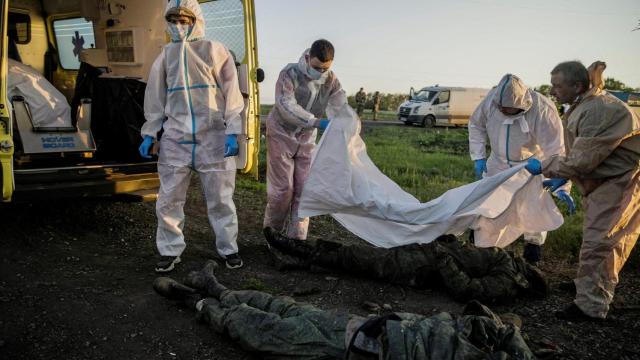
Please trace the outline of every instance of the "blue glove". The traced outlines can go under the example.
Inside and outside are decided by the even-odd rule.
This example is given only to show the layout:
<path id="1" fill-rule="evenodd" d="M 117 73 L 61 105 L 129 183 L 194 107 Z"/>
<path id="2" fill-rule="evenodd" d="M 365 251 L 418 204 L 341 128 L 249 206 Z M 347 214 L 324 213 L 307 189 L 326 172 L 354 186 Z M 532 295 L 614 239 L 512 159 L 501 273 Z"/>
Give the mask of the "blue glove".
<path id="1" fill-rule="evenodd" d="M 486 159 L 479 159 L 474 161 L 474 167 L 476 179 L 481 179 L 484 172 L 487 172 L 486 163 Z"/>
<path id="2" fill-rule="evenodd" d="M 553 179 L 544 180 L 543 183 L 543 187 L 550 190 L 551 192 L 555 192 L 558 188 L 566 184 L 567 180 L 566 179 L 558 178 L 551 178 Z"/>
<path id="3" fill-rule="evenodd" d="M 324 130 L 328 127 L 330 120 L 323 118 L 324 119 L 320 119 L 318 126 L 319 129 Z"/>
<path id="4" fill-rule="evenodd" d="M 224 157 L 236 156 L 239 152 L 239 146 L 237 140 L 237 135 L 235 134 L 228 134 L 226 137 L 225 144 L 225 148 Z"/>
<path id="5" fill-rule="evenodd" d="M 146 135 L 145 135 L 143 139 L 143 141 L 139 147 L 139 151 L 140 155 L 144 158 L 151 158 L 153 157 L 149 155 L 149 151 L 153 143 L 154 138 L 152 136 Z"/>
<path id="6" fill-rule="evenodd" d="M 538 159 L 534 158 L 530 158 L 527 163 L 525 167 L 525 169 L 529 171 L 532 175 L 538 175 L 542 173 L 541 164 L 541 163 Z"/>
<path id="7" fill-rule="evenodd" d="M 576 210 L 576 206 L 574 201 L 570 195 L 564 190 L 559 190 L 561 191 L 556 192 L 556 196 L 567 205 L 569 214 L 571 215 L 575 214 Z"/>

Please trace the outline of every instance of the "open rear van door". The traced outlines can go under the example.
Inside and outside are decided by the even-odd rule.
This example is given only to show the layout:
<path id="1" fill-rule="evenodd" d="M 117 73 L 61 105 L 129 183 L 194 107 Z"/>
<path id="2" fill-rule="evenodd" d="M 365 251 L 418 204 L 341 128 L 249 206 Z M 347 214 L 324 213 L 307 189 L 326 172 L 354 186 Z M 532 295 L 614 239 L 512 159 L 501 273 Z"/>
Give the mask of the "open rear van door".
<path id="1" fill-rule="evenodd" d="M 254 0 L 217 0 L 215 1 L 200 1 L 206 24 L 205 37 L 208 39 L 221 42 L 231 51 L 235 58 L 241 90 L 245 103 L 243 114 L 243 132 L 238 139 L 240 150 L 237 159 L 237 167 L 241 172 L 257 177 L 258 171 L 258 159 L 260 135 L 258 84 L 262 79 L 262 71 L 258 68 L 257 53 L 257 40 L 255 26 Z"/>
<path id="2" fill-rule="evenodd" d="M 10 201 L 14 190 L 13 169 L 13 161 L 14 147 L 12 135 L 12 123 L 7 105 L 8 105 L 7 96 L 7 27 L 8 9 L 8 0 L 0 0 L 0 92 L 0 172 L 0 185 L 2 189 L 2 202 Z"/>

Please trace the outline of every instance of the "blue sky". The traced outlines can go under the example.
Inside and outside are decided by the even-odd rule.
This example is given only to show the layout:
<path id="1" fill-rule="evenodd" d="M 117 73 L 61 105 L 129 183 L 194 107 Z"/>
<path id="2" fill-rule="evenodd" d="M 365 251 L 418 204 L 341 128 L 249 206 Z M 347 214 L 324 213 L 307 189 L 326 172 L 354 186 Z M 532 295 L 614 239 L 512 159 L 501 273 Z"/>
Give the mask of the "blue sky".
<path id="1" fill-rule="evenodd" d="M 303 51 L 317 38 L 326 38 L 335 45 L 336 55 L 333 68 L 348 94 L 354 93 L 362 86 L 367 91 L 407 93 L 410 87 L 419 87 L 436 84 L 458 86 L 491 87 L 497 83 L 503 74 L 510 72 L 519 75 L 530 87 L 549 83 L 549 72 L 557 63 L 567 60 L 580 60 L 587 65 L 596 60 L 605 60 L 608 66 L 604 76 L 613 77 L 633 87 L 640 87 L 640 31 L 632 31 L 640 19 L 640 0 L 528 0 L 367 0 L 255 0 L 257 21 L 259 61 L 267 76 L 261 87 L 262 103 L 273 103 L 275 81 L 279 72 L 287 63 L 296 62 Z"/>

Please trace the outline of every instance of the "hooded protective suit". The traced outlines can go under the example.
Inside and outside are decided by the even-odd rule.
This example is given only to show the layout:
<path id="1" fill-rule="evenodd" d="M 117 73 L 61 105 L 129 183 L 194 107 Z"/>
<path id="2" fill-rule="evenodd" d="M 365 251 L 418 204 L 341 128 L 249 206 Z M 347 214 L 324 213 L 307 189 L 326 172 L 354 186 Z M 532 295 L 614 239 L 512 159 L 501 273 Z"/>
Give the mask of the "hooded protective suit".
<path id="1" fill-rule="evenodd" d="M 640 235 L 640 120 L 632 110 L 619 100 L 603 91 L 596 85 L 589 92 L 581 96 L 565 115 L 567 125 L 564 132 L 568 156 L 553 156 L 542 163 L 542 172 L 545 176 L 571 179 L 583 195 L 584 218 L 583 229 L 583 241 L 580 252 L 578 271 L 575 279 L 576 291 L 575 304 L 586 314 L 592 317 L 605 318 L 614 295 L 614 291 L 619 279 L 618 275 Z"/>
<path id="2" fill-rule="evenodd" d="M 527 88 L 520 78 L 509 73 L 502 78 L 497 87 L 493 88 L 486 97 L 476 109 L 469 121 L 469 141 L 471 160 L 486 159 L 486 147 L 488 138 L 491 152 L 486 165 L 488 177 L 526 161 L 530 157 L 545 159 L 555 155 L 564 155 L 563 124 L 553 103 L 543 95 Z M 525 240 L 538 245 L 543 244 L 546 238 L 546 232 L 533 234 L 525 234 Z M 500 111 L 500 107 L 509 107 L 524 110 L 517 115 L 505 115 Z M 560 189 L 568 191 L 570 184 Z"/>
<path id="3" fill-rule="evenodd" d="M 216 245 L 218 253 L 224 256 L 237 253 L 237 219 L 235 206 L 232 199 L 235 185 L 235 158 L 224 158 L 225 135 L 241 133 L 241 114 L 244 104 L 240 90 L 234 61 L 228 50 L 220 43 L 204 39 L 205 24 L 199 4 L 196 0 L 170 0 L 166 6 L 167 12 L 180 8 L 195 16 L 195 23 L 189 30 L 183 40 L 175 40 L 165 46 L 151 68 L 146 90 L 144 108 L 146 121 L 141 130 L 142 137 L 147 135 L 156 138 L 160 129 L 164 130 L 160 143 L 158 170 L 161 184 L 156 209 L 158 219 L 157 244 L 160 254 L 164 256 L 179 256 L 186 246 L 183 233 L 184 217 L 183 208 L 192 170 L 199 173 L 206 202 L 209 220 L 216 236 Z"/>
<path id="4" fill-rule="evenodd" d="M 313 80 L 305 56 L 310 51 L 306 49 L 297 64 L 289 64 L 281 71 L 276 85 L 274 106 L 267 119 L 267 206 L 265 212 L 264 225 L 282 232 L 289 221 L 286 233 L 291 238 L 306 239 L 309 219 L 296 216 L 302 188 L 309 172 L 312 152 L 315 146 L 316 130 L 327 106 L 341 106 L 347 102 L 346 96 L 335 74 L 331 71 L 327 71 L 317 80 Z"/>

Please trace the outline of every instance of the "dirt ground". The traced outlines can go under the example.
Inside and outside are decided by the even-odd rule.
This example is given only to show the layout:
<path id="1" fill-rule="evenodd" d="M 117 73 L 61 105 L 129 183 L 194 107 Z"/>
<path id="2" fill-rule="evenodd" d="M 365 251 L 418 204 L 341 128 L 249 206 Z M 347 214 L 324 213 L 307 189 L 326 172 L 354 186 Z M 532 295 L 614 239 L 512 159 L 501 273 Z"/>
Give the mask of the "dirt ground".
<path id="1" fill-rule="evenodd" d="M 224 336 L 217 335 L 204 325 L 197 322 L 193 313 L 160 297 L 153 292 L 151 284 L 156 275 L 153 270 L 157 257 L 154 238 L 155 224 L 154 203 L 122 203 L 88 200 L 66 200 L 31 204 L 16 204 L 0 207 L 0 221 L 2 250 L 0 254 L 0 359 L 251 359 L 260 357 L 250 355 Z M 430 314 L 445 310 L 459 315 L 463 305 L 455 302 L 441 290 L 415 290 L 338 273 L 280 272 L 273 267 L 261 233 L 264 195 L 255 190 L 237 189 L 235 199 L 239 210 L 240 236 L 239 244 L 245 267 L 239 270 L 220 269 L 219 278 L 231 288 L 253 288 L 279 294 L 293 295 L 298 300 L 312 303 L 322 308 L 343 308 L 362 315 L 369 313 L 362 306 L 364 301 L 391 305 L 393 310 Z M 623 271 L 610 320 L 602 323 L 573 323 L 555 320 L 553 313 L 571 300 L 571 294 L 558 289 L 557 284 L 569 279 L 576 266 L 548 256 L 542 267 L 550 276 L 553 287 L 551 295 L 543 300 L 519 299 L 507 306 L 492 306 L 498 313 L 513 312 L 522 317 L 525 337 L 538 354 L 560 359 L 640 359 L 640 269 L 628 267 Z M 194 181 L 187 206 L 186 234 L 188 246 L 173 276 L 180 280 L 191 270 L 199 268 L 206 259 L 217 259 L 198 186 Z M 359 241 L 329 220 L 312 221 L 311 237 Z"/>

